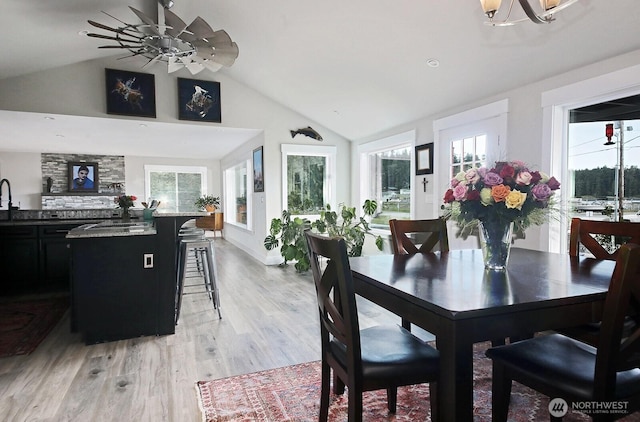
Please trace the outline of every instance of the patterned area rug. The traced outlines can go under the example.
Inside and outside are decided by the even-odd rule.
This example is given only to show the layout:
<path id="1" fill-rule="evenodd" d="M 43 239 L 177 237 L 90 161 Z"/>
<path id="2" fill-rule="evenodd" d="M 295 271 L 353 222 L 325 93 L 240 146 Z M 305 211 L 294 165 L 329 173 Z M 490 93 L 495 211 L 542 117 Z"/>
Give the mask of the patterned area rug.
<path id="1" fill-rule="evenodd" d="M 273 422 L 277 421 L 316 422 L 319 409 L 320 385 L 320 362 L 310 362 L 291 366 L 211 381 L 200 381 L 196 383 L 200 408 L 205 422 L 248 421 Z M 398 388 L 397 414 L 390 414 L 386 407 L 386 390 L 365 392 L 363 421 L 430 421 L 429 389 L 427 384 Z M 474 420 L 480 422 L 491 421 L 491 361 L 483 355 L 488 343 L 475 347 L 474 352 Z M 513 383 L 509 421 L 532 421 L 549 420 L 548 405 L 549 399 L 521 385 Z M 329 421 L 347 421 L 347 395 L 336 396 L 331 393 L 330 400 Z M 591 421 L 586 415 L 572 411 L 564 417 L 564 421 Z M 627 421 L 640 421 L 640 414 L 636 413 L 620 420 Z"/>
<path id="2" fill-rule="evenodd" d="M 60 320 L 69 306 L 69 300 L 68 296 L 15 301 L 0 302 L 0 358 L 28 354 L 35 350 L 40 343 Z"/>

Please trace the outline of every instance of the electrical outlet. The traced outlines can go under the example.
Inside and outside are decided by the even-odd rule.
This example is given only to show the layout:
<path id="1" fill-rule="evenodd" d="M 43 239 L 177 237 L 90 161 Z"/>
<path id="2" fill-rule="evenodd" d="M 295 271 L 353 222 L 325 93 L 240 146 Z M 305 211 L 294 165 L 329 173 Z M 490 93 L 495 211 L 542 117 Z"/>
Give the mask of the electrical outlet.
<path id="1" fill-rule="evenodd" d="M 143 257 L 143 268 L 147 269 L 148 268 L 153 268 L 153 254 L 149 253 L 150 254 L 144 254 Z"/>

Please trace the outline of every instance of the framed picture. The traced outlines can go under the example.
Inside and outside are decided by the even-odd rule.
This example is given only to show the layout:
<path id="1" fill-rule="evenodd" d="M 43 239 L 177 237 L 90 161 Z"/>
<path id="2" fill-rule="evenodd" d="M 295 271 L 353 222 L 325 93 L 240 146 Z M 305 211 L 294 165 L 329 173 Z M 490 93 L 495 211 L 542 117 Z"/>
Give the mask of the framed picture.
<path id="1" fill-rule="evenodd" d="M 264 192 L 264 184 L 263 161 L 263 148 L 262 146 L 253 150 L 253 176 L 254 192 Z"/>
<path id="2" fill-rule="evenodd" d="M 178 78 L 178 96 L 179 102 L 178 107 L 180 120 L 188 120 L 221 123 L 220 82 Z"/>
<path id="3" fill-rule="evenodd" d="M 431 174 L 433 173 L 433 143 L 430 143 L 415 147 L 416 167 L 416 175 Z"/>
<path id="4" fill-rule="evenodd" d="M 156 117 L 155 82 L 155 76 L 150 74 L 110 69 L 106 69 L 106 87 L 107 109 L 107 114 L 113 114 L 142 117 Z"/>
<path id="5" fill-rule="evenodd" d="M 98 167 L 98 163 L 94 162 L 68 162 L 68 190 L 75 192 L 98 192 L 99 180 Z"/>

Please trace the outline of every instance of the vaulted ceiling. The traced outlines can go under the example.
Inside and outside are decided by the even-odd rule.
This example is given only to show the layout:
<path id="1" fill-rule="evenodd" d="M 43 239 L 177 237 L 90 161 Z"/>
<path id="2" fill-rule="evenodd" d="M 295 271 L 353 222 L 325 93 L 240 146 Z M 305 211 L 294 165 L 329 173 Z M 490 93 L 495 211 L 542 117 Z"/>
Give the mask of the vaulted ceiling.
<path id="1" fill-rule="evenodd" d="M 199 15 L 215 29 L 225 29 L 239 46 L 240 54 L 235 64 L 221 72 L 351 140 L 364 138 L 396 126 L 614 56 L 640 50 L 640 2 L 636 0 L 583 0 L 556 15 L 557 21 L 549 25 L 538 25 L 528 22 L 511 27 L 495 28 L 483 24 L 484 17 L 478 0 L 323 0 L 176 0 L 172 11 L 188 23 Z M 79 31 L 96 29 L 87 24 L 88 19 L 115 26 L 117 22 L 102 14 L 102 10 L 129 23 L 136 23 L 137 19 L 127 6 L 133 6 L 155 17 L 158 12 L 157 0 L 3 0 L 0 20 L 3 36 L 3 57 L 0 61 L 0 79 L 114 54 L 97 48 L 101 41 L 78 35 Z M 440 67 L 429 67 L 428 59 L 438 59 Z"/>

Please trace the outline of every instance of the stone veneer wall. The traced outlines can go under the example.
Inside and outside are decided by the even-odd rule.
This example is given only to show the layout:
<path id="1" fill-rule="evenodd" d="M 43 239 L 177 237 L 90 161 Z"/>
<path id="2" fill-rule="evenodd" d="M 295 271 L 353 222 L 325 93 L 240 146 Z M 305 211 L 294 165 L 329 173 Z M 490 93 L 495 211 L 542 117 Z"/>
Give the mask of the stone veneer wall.
<path id="1" fill-rule="evenodd" d="M 43 188 L 42 201 L 42 209 L 94 209 L 115 208 L 113 201 L 113 196 L 124 192 L 125 169 L 124 156 L 90 155 L 75 154 L 41 153 L 42 184 Z M 68 162 L 98 162 L 98 193 L 77 193 L 68 191 Z M 47 192 L 47 180 L 50 176 L 52 180 L 51 193 Z M 119 184 L 120 188 L 113 188 L 112 184 Z"/>

